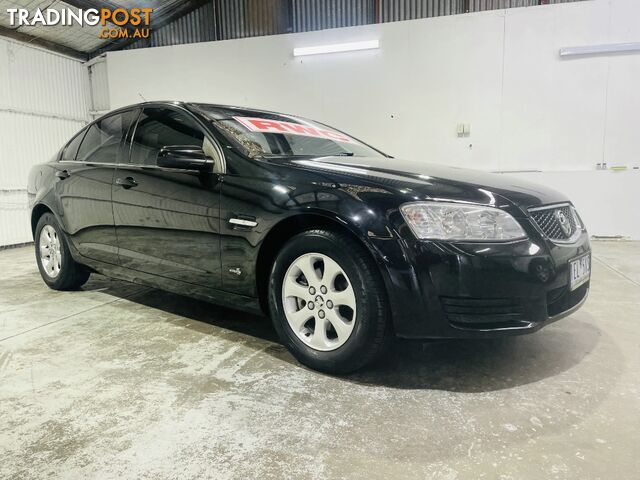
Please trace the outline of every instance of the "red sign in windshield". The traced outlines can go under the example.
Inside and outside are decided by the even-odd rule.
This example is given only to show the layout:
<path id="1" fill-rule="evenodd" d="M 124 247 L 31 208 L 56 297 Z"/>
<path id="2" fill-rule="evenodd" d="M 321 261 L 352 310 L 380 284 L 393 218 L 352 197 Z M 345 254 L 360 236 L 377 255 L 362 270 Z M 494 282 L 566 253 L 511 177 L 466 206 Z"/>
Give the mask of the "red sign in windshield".
<path id="1" fill-rule="evenodd" d="M 235 116 L 234 119 L 253 132 L 286 134 L 299 135 L 318 138 L 322 138 L 347 143 L 357 143 L 355 140 L 339 132 L 325 128 L 309 125 L 269 119 L 249 117 L 241 117 Z"/>

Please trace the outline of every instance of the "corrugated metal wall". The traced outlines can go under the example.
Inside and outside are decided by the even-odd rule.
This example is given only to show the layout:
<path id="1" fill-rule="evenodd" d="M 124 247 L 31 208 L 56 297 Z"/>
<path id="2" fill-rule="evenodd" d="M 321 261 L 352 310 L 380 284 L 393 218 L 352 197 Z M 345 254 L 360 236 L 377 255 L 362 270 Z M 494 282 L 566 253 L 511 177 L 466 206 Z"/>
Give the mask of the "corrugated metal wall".
<path id="1" fill-rule="evenodd" d="M 465 4 L 464 0 L 402 0 L 386 1 L 382 0 L 381 5 L 381 22 L 387 22 L 398 21 L 423 18 L 464 13 L 465 11 Z"/>
<path id="2" fill-rule="evenodd" d="M 200 8 L 151 33 L 150 38 L 141 40 L 125 48 L 128 49 L 161 46 L 296 32 L 300 32 L 394 21 L 398 21 L 497 9 L 538 5 L 540 0 L 212 0 Z M 546 3 L 565 3 L 585 0 L 550 0 Z"/>
<path id="3" fill-rule="evenodd" d="M 237 38 L 287 33 L 291 32 L 291 13 L 290 0 L 216 0 L 215 4 L 217 15 L 215 19 L 218 33 L 218 39 L 223 40 Z"/>
<path id="4" fill-rule="evenodd" d="M 88 65 L 88 71 L 90 83 L 91 97 L 90 113 L 92 119 L 97 118 L 110 109 L 110 103 L 108 85 L 108 79 L 106 58 L 104 56 L 93 60 Z"/>
<path id="5" fill-rule="evenodd" d="M 376 23 L 376 4 L 375 0 L 292 0 L 293 16 L 293 31 L 300 32 L 360 25 Z"/>
<path id="6" fill-rule="evenodd" d="M 173 45 L 211 41 L 217 40 L 215 16 L 216 9 L 213 1 L 209 2 L 169 24 L 151 32 L 150 37 L 129 45 L 126 49 L 130 49 Z"/>
<path id="7" fill-rule="evenodd" d="M 130 49 L 174 45 L 257 36 L 292 32 L 290 0 L 212 0 L 192 12 L 163 27 L 151 32 L 150 37 L 131 44 L 125 48 Z"/>
<path id="8" fill-rule="evenodd" d="M 0 246 L 31 241 L 27 210 L 26 185 L 28 172 L 32 165 L 48 160 L 72 134 L 81 128 L 88 121 L 89 101 L 89 81 L 86 67 L 81 62 L 5 39 L 0 40 L 0 172 Z"/>
<path id="9" fill-rule="evenodd" d="M 7 246 L 25 243 L 32 241 L 28 221 L 28 209 L 26 195 L 24 191 L 8 191 L 0 189 L 0 220 L 2 223 L 0 227 L 0 248 Z"/>
<path id="10" fill-rule="evenodd" d="M 530 6 L 534 6 L 539 4 L 538 0 L 469 0 L 469 11 L 479 11 L 500 9 Z"/>

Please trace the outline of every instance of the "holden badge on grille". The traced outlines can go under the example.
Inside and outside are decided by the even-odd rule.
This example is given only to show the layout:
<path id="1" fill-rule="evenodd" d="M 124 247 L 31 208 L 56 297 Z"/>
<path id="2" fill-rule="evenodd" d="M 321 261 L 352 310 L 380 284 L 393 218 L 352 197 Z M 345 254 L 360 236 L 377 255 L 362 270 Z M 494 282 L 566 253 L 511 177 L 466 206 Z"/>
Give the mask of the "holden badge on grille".
<path id="1" fill-rule="evenodd" d="M 558 223 L 563 232 L 567 237 L 571 237 L 571 224 L 569 220 L 565 214 L 560 208 L 555 211 L 555 216 Z"/>

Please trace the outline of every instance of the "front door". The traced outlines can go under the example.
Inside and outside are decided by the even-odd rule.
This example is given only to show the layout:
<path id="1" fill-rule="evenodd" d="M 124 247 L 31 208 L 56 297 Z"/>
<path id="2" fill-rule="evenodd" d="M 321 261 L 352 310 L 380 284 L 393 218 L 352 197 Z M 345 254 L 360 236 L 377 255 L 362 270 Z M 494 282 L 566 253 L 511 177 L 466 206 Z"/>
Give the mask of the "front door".
<path id="1" fill-rule="evenodd" d="M 217 173 L 162 168 L 157 166 L 158 153 L 165 146 L 196 146 L 208 152 L 212 152 L 212 143 L 194 119 L 184 111 L 167 107 L 146 107 L 140 116 L 129 143 L 130 151 L 128 162 L 122 162 L 117 168 L 113 185 L 113 204 L 120 265 L 124 267 L 174 280 L 216 288 L 220 287 L 220 187 Z"/>

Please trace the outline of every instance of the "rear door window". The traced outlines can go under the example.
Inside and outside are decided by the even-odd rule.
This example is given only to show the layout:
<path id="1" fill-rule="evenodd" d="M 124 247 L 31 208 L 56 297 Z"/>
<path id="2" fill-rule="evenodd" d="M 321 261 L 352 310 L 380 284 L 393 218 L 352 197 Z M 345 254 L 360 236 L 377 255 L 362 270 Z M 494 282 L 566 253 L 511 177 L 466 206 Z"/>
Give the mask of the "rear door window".
<path id="1" fill-rule="evenodd" d="M 117 163 L 121 155 L 122 147 L 122 141 L 132 123 L 134 122 L 139 111 L 137 110 L 132 110 L 111 115 L 96 122 L 90 126 L 86 133 L 78 150 L 76 160 L 81 162 L 94 163 Z"/>

